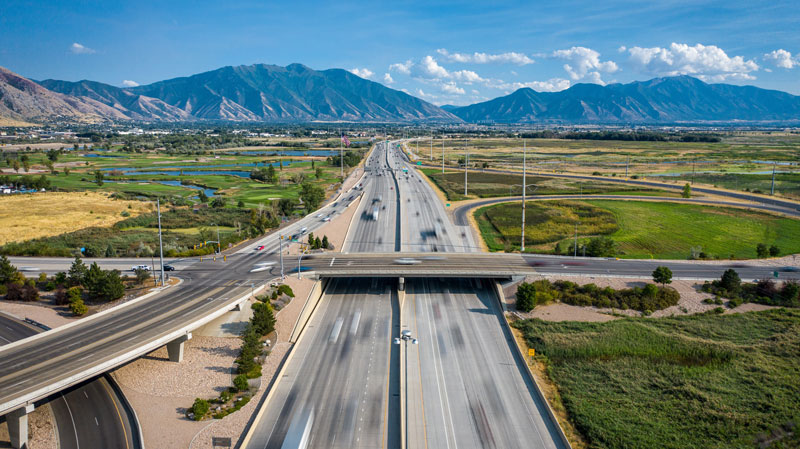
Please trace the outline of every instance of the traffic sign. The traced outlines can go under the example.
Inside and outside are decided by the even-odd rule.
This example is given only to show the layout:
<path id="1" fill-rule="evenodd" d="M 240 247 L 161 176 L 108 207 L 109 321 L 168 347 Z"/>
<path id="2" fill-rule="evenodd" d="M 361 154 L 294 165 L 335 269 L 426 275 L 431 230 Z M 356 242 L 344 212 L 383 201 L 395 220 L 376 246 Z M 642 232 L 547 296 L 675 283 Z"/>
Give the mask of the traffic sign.
<path id="1" fill-rule="evenodd" d="M 446 203 L 446 207 L 450 207 L 450 203 Z"/>
<path id="2" fill-rule="evenodd" d="M 422 164 L 421 161 L 418 161 L 417 164 L 419 166 L 423 165 Z"/>
<path id="3" fill-rule="evenodd" d="M 779 273 L 777 270 L 773 272 L 774 277 L 777 278 L 779 277 Z"/>
<path id="4" fill-rule="evenodd" d="M 531 348 L 528 351 L 528 355 L 532 357 L 535 356 L 535 349 Z"/>

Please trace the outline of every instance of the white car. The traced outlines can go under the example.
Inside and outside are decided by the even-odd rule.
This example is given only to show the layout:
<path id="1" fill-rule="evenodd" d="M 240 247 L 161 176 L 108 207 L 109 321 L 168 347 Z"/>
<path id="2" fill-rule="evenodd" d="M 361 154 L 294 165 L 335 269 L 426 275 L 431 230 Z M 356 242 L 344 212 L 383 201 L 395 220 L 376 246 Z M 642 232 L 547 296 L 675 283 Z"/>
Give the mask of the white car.
<path id="1" fill-rule="evenodd" d="M 395 264 L 404 265 L 414 265 L 422 263 L 420 262 L 422 261 L 416 259 L 410 258 L 398 258 L 400 259 L 395 259 L 394 262 Z"/>
<path id="2" fill-rule="evenodd" d="M 142 270 L 146 271 L 150 271 L 150 267 L 147 265 L 135 265 L 131 267 L 131 271 Z"/>

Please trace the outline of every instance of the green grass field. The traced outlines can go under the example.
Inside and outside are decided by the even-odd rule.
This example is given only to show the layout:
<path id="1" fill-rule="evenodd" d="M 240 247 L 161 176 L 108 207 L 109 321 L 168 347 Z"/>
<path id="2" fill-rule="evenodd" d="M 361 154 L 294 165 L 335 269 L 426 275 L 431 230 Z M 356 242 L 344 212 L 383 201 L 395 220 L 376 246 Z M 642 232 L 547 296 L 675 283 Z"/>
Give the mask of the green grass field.
<path id="1" fill-rule="evenodd" d="M 521 195 L 522 191 L 522 176 L 496 173 L 470 172 L 468 176 L 468 196 L 464 197 L 464 172 L 446 171 L 443 176 L 440 170 L 427 168 L 422 170 L 439 188 L 449 200 L 454 201 L 462 200 L 466 198 L 484 198 Z M 530 175 L 525 178 L 528 185 L 528 194 L 536 195 L 585 194 L 617 194 L 651 196 L 676 196 L 676 192 L 670 192 L 653 189 L 602 182 L 583 183 L 571 180 Z"/>
<path id="2" fill-rule="evenodd" d="M 546 364 L 548 377 L 557 385 L 562 404 L 574 426 L 591 448 L 757 448 L 761 442 L 772 442 L 759 447 L 791 448 L 800 446 L 800 433 L 796 427 L 800 420 L 800 311 L 780 309 L 771 311 L 726 315 L 709 314 L 655 319 L 629 318 L 603 323 L 549 322 L 534 319 L 513 323 L 524 335 L 528 346 L 536 349 L 537 357 Z"/>
<path id="3" fill-rule="evenodd" d="M 782 254 L 800 253 L 800 221 L 768 214 L 740 209 L 660 202 L 605 200 L 588 200 L 584 201 L 554 201 L 528 202 L 526 206 L 526 252 L 551 252 L 557 241 L 565 247 L 573 241 L 575 223 L 578 222 L 579 245 L 592 236 L 607 235 L 617 243 L 621 258 L 635 258 L 688 259 L 694 247 L 712 257 L 756 258 L 756 244 L 778 245 Z M 483 207 L 474 212 L 481 234 L 491 251 L 519 251 L 521 212 L 520 202 Z"/>

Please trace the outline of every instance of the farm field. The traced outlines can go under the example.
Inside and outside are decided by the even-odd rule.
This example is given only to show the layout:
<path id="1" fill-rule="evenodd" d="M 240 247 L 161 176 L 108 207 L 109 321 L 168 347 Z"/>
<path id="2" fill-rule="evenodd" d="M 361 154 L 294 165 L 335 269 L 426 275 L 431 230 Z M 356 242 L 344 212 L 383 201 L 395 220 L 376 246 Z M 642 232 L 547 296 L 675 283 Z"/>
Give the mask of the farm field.
<path id="1" fill-rule="evenodd" d="M 792 172 L 779 177 L 776 187 L 776 194 L 800 199 L 797 178 L 800 174 L 800 134 L 772 132 L 720 133 L 721 143 L 689 142 L 578 140 L 550 138 L 526 139 L 528 169 L 539 174 L 558 173 L 592 174 L 613 177 L 625 177 L 626 171 L 629 177 L 656 179 L 669 183 L 684 183 L 690 180 L 694 172 L 694 181 L 741 190 L 749 189 L 769 193 L 769 183 L 764 180 L 770 177 L 774 161 L 778 171 Z M 504 138 L 450 138 L 444 139 L 444 157 L 446 166 L 452 170 L 465 162 L 465 141 L 469 150 L 470 167 L 504 169 L 522 171 L 522 138 Z M 442 139 L 434 140 L 431 160 L 430 139 L 424 136 L 419 142 L 419 150 L 416 141 L 405 146 L 410 153 L 424 163 L 439 166 L 442 161 Z"/>
<path id="2" fill-rule="evenodd" d="M 152 205 L 148 203 L 112 199 L 106 194 L 94 192 L 74 193 L 51 192 L 46 194 L 0 195 L 0 246 L 10 242 L 52 236 L 86 227 L 109 227 L 118 222 L 126 219 L 125 215 L 134 217 L 151 210 Z"/>
<path id="3" fill-rule="evenodd" d="M 539 201 L 526 203 L 526 252 L 552 253 L 557 242 L 565 249 L 573 242 L 576 222 L 578 223 L 579 248 L 591 237 L 603 235 L 610 237 L 617 245 L 617 256 L 623 258 L 645 258 L 686 259 L 703 252 L 708 258 L 756 258 L 756 244 L 777 245 L 782 255 L 800 252 L 800 220 L 741 209 L 661 202 L 609 200 L 587 200 L 583 201 Z M 485 242 L 492 251 L 519 251 L 521 211 L 520 202 L 481 207 L 474 214 Z"/>
<path id="4" fill-rule="evenodd" d="M 471 172 L 468 176 L 468 196 L 463 196 L 464 177 L 463 172 L 447 171 L 443 176 L 440 170 L 426 168 L 422 170 L 443 192 L 448 200 L 455 201 L 471 198 L 484 198 L 522 195 L 522 175 L 514 175 L 493 173 Z M 595 182 L 589 183 L 543 176 L 530 175 L 525 177 L 528 185 L 528 195 L 550 195 L 609 194 L 655 196 L 679 196 L 677 192 L 640 187 L 628 186 L 612 183 Z"/>
<path id="5" fill-rule="evenodd" d="M 556 386 L 562 407 L 588 447 L 605 448 L 743 448 L 764 447 L 779 448 L 799 447 L 800 437 L 796 426 L 800 419 L 800 386 L 796 381 L 800 371 L 800 310 L 776 309 L 767 311 L 720 315 L 710 314 L 663 318 L 625 318 L 603 323 L 567 322 L 547 322 L 536 319 L 513 322 L 513 326 L 522 332 L 529 347 L 535 348 L 538 362 L 545 365 L 546 376 Z"/>

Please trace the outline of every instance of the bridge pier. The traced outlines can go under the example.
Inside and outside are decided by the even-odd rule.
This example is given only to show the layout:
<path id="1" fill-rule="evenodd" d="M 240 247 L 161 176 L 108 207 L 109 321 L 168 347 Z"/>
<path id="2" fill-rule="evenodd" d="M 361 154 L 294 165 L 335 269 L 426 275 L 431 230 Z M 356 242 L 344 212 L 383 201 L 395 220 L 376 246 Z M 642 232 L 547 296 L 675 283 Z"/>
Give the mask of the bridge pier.
<path id="1" fill-rule="evenodd" d="M 182 362 L 184 350 L 184 343 L 192 338 L 192 333 L 187 333 L 187 334 L 177 338 L 174 340 L 167 343 L 168 356 L 170 361 L 178 363 Z"/>
<path id="2" fill-rule="evenodd" d="M 16 449 L 20 449 L 27 446 L 28 442 L 28 414 L 34 411 L 34 404 L 28 404 L 28 405 L 12 411 L 6 415 L 6 421 L 8 426 L 8 430 L 10 438 L 11 446 Z"/>
<path id="3" fill-rule="evenodd" d="M 398 280 L 398 289 L 399 291 L 403 291 L 405 290 L 405 286 L 404 277 L 399 277 Z"/>

